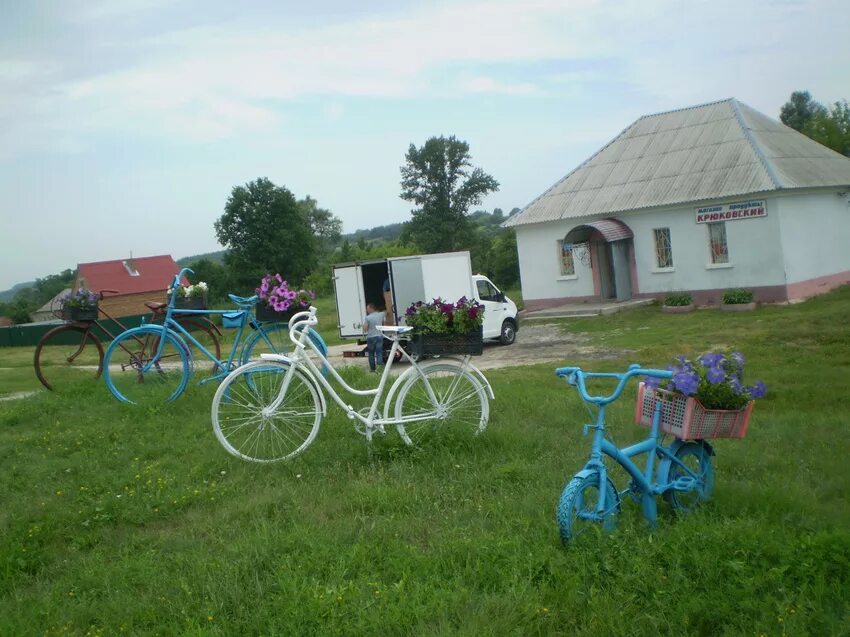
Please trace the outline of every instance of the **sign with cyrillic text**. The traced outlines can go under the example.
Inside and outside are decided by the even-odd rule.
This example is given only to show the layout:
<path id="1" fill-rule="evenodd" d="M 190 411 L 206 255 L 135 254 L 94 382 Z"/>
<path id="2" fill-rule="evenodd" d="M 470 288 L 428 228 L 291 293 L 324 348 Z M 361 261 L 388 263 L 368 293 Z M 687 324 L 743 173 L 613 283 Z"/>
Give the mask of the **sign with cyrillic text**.
<path id="1" fill-rule="evenodd" d="M 696 209 L 696 223 L 708 223 L 730 221 L 763 217 L 767 216 L 766 201 L 753 201 L 711 206 Z"/>

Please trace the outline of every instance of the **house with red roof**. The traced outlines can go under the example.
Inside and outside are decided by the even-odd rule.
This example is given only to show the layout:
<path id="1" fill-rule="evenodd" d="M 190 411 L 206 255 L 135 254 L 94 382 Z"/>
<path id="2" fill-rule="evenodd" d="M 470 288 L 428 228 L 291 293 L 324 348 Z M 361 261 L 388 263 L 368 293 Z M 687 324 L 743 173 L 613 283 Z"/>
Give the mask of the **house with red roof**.
<path id="1" fill-rule="evenodd" d="M 144 305 L 146 301 L 166 302 L 166 291 L 180 267 L 169 254 L 149 257 L 133 257 L 126 259 L 78 264 L 73 290 L 84 287 L 95 292 L 110 290 L 115 291 L 105 293 L 101 306 L 107 313 L 115 317 L 132 316 L 148 313 Z"/>

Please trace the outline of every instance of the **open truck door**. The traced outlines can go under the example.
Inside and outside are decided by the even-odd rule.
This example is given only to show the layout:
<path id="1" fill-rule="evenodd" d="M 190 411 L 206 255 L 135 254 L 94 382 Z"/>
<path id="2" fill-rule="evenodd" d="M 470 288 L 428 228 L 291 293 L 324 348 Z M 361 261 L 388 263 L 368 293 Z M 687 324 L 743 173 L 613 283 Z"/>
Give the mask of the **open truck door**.
<path id="1" fill-rule="evenodd" d="M 365 298 L 363 282 L 359 265 L 351 265 L 333 266 L 333 276 L 336 298 L 340 338 L 363 338 L 362 321 L 365 314 Z"/>

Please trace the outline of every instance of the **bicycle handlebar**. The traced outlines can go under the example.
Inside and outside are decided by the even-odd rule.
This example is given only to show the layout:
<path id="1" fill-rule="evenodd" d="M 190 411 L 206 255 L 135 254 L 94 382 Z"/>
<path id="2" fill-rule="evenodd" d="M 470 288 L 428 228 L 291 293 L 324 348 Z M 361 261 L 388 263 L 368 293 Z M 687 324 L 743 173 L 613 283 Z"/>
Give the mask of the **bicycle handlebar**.
<path id="1" fill-rule="evenodd" d="M 632 364 L 625 373 L 606 373 L 586 372 L 577 367 L 564 367 L 556 369 L 555 374 L 562 377 L 571 385 L 576 386 L 582 399 L 587 402 L 599 405 L 605 405 L 617 399 L 621 394 L 628 379 L 634 376 L 647 376 L 662 379 L 672 379 L 672 372 L 668 370 L 663 370 L 648 368 L 643 368 L 636 364 Z M 586 378 L 606 378 L 617 379 L 618 383 L 613 393 L 607 396 L 590 396 L 587 391 L 585 382 Z"/>
<path id="2" fill-rule="evenodd" d="M 303 324 L 308 327 L 319 324 L 316 316 L 317 308 L 311 305 L 308 310 L 299 312 L 293 315 L 288 322 L 289 332 L 289 336 L 292 341 L 297 347 L 302 345 L 301 341 L 301 337 L 305 330 L 295 330 L 296 325 Z"/>
<path id="3" fill-rule="evenodd" d="M 258 299 L 258 295 L 254 295 L 250 297 L 240 297 L 233 294 L 228 294 L 229 299 L 237 305 L 241 307 L 247 308 L 256 305 Z"/>

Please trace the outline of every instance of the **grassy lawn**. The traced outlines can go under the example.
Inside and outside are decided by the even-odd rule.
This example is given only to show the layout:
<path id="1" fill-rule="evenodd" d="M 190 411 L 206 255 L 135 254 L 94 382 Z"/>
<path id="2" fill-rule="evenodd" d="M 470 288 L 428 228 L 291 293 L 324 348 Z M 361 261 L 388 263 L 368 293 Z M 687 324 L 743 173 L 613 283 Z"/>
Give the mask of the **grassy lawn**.
<path id="1" fill-rule="evenodd" d="M 750 382 L 763 378 L 771 393 L 757 404 L 746 440 L 717 440 L 715 497 L 704 509 L 676 519 L 660 499 L 658 528 L 647 528 L 636 505 L 626 501 L 614 533 L 568 549 L 560 544 L 553 510 L 563 487 L 586 460 L 590 442 L 580 432 L 587 415 L 574 391 L 553 375 L 554 364 L 486 372 L 496 394 L 487 433 L 475 440 L 446 437 L 415 451 L 404 447 L 394 432 L 376 441 L 371 461 L 363 439 L 333 405 L 313 446 L 289 465 L 255 466 L 229 457 L 217 443 L 210 426 L 209 405 L 214 388 L 194 386 L 174 404 L 139 410 L 116 403 L 101 383 L 82 382 L 59 393 L 39 392 L 28 399 L 0 402 L 0 617 L 1 635 L 613 635 L 843 635 L 850 625 L 850 489 L 847 380 L 850 376 L 850 287 L 808 303 L 739 314 L 702 311 L 687 315 L 664 315 L 652 307 L 611 316 L 563 322 L 563 329 L 588 333 L 597 347 L 632 353 L 618 361 L 562 360 L 588 369 L 618 371 L 633 361 L 663 367 L 673 355 L 727 346 L 745 353 Z M 639 438 L 644 431 L 632 424 L 634 387 L 610 412 L 611 435 L 619 446 Z M 32 349 L 0 350 L 1 382 L 22 386 L 31 369 Z M 331 331 L 335 325 L 333 305 L 322 313 Z M 367 382 L 354 371 L 351 382 Z M 628 482 L 615 473 L 620 489 Z"/>

